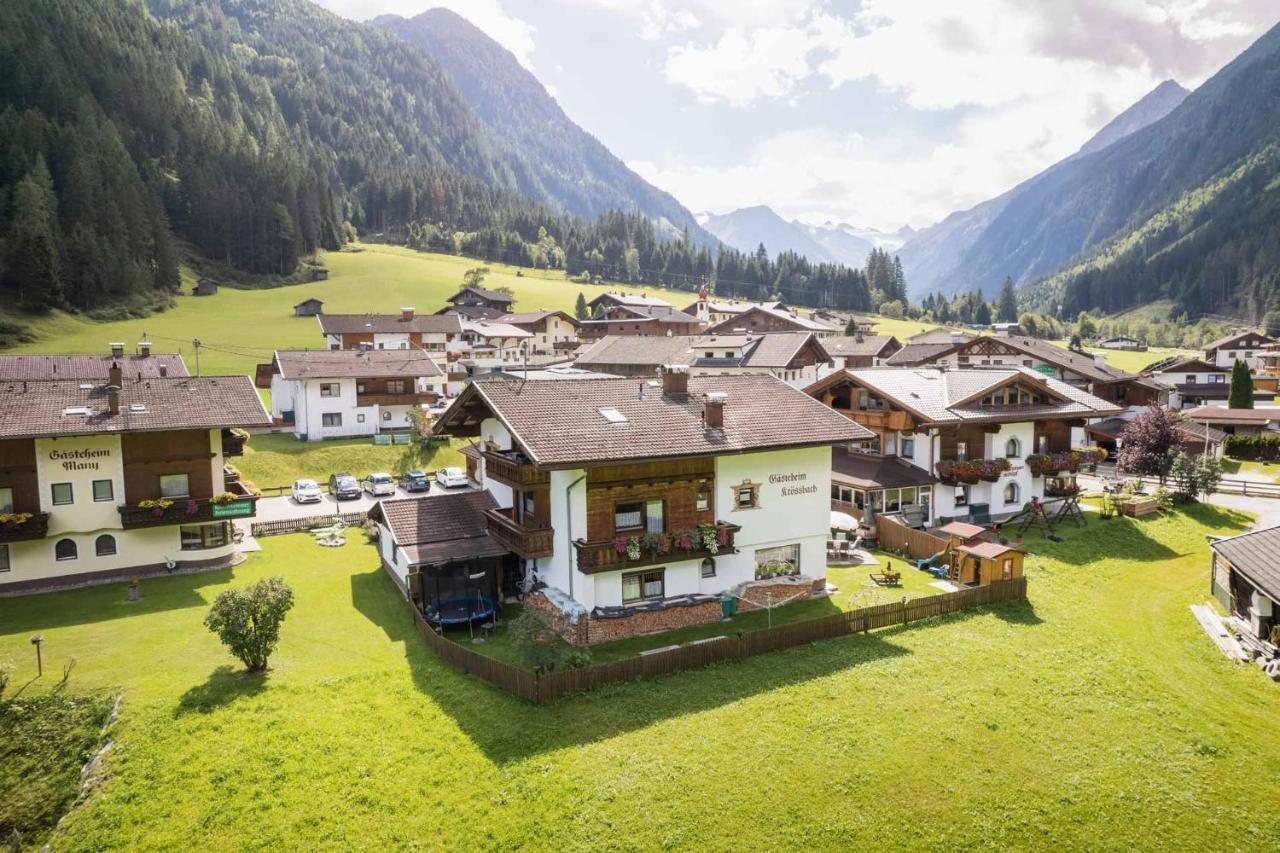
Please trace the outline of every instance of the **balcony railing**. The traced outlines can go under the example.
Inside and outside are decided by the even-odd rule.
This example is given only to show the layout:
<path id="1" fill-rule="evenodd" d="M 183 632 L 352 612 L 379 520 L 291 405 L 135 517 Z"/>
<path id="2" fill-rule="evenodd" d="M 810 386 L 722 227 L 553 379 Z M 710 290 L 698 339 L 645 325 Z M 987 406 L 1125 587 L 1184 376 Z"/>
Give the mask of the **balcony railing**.
<path id="1" fill-rule="evenodd" d="M 722 521 L 683 533 L 651 534 L 599 542 L 575 541 L 578 570 L 585 574 L 628 569 L 703 558 L 720 554 L 736 553 L 734 539 L 741 526 Z M 704 528 L 715 539 L 714 549 L 704 540 Z"/>
<path id="2" fill-rule="evenodd" d="M 512 486 L 523 487 L 545 485 L 550 483 L 550 473 L 538 469 L 523 456 L 488 450 L 484 450 L 482 454 L 485 460 L 486 475 Z"/>
<path id="3" fill-rule="evenodd" d="M 434 404 L 438 399 L 438 395 L 430 392 L 408 392 L 399 394 L 389 393 L 357 393 L 357 406 L 364 407 L 376 405 L 389 406 L 399 405 L 414 406 L 424 404 Z"/>
<path id="4" fill-rule="evenodd" d="M 222 450 L 224 457 L 237 456 L 243 455 L 245 445 L 248 440 L 248 434 L 239 430 L 229 429 L 223 429 L 221 434 Z"/>
<path id="5" fill-rule="evenodd" d="M 5 520 L 0 522 L 0 543 L 8 543 L 43 539 L 47 535 L 50 513 L 17 513 L 4 516 Z"/>
<path id="6" fill-rule="evenodd" d="M 532 559 L 552 556 L 553 551 L 553 530 L 548 527 L 527 527 L 513 518 L 511 509 L 489 509 L 485 513 L 489 534 L 500 543 L 522 557 Z"/>
<path id="7" fill-rule="evenodd" d="M 908 431 L 913 429 L 912 417 L 907 412 L 895 411 L 848 409 L 838 408 L 835 410 L 871 430 Z"/>
<path id="8" fill-rule="evenodd" d="M 133 529 L 180 524 L 191 524 L 251 517 L 255 516 L 257 496 L 237 495 L 233 499 L 216 502 L 211 499 L 179 499 L 147 502 L 143 504 L 118 506 L 122 524 L 125 529 Z"/>

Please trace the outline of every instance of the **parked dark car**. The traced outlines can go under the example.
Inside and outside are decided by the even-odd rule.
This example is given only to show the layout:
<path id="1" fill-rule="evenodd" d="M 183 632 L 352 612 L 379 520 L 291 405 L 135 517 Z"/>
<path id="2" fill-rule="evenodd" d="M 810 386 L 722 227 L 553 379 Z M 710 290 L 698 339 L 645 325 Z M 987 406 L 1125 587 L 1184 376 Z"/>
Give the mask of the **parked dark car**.
<path id="1" fill-rule="evenodd" d="M 399 484 L 401 488 L 408 492 L 422 492 L 429 491 L 431 487 L 431 481 L 427 474 L 419 470 L 410 470 L 401 475 Z"/>
<path id="2" fill-rule="evenodd" d="M 328 485 L 329 493 L 339 500 L 351 500 L 360 498 L 362 493 L 360 484 L 351 473 L 337 473 L 330 476 Z"/>

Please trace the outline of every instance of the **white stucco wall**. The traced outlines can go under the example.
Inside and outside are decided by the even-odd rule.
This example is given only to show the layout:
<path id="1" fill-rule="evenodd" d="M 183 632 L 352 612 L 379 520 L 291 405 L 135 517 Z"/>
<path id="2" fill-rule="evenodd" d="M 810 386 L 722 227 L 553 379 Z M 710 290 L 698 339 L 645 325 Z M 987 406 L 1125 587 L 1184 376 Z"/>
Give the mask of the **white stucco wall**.
<path id="1" fill-rule="evenodd" d="M 37 474 L 41 511 L 51 513 L 49 527 L 50 535 L 70 531 L 91 531 L 120 528 L 118 506 L 125 503 L 121 443 L 118 435 L 37 439 L 35 445 Z M 52 505 L 52 487 L 53 483 L 71 483 L 74 501 L 71 505 Z M 92 494 L 92 481 L 106 478 L 112 481 L 112 501 L 94 502 Z M 74 454 L 95 454 L 90 457 L 76 458 Z"/>

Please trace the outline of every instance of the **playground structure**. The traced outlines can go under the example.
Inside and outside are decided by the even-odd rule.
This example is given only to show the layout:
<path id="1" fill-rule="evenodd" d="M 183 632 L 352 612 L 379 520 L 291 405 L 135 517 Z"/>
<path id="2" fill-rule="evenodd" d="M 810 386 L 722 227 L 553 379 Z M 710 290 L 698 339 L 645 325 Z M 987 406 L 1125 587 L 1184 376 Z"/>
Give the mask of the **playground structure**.
<path id="1" fill-rule="evenodd" d="M 1021 535 L 1034 525 L 1051 541 L 1061 541 L 1056 532 L 1056 528 L 1062 523 L 1069 520 L 1081 527 L 1088 525 L 1080 507 L 1078 494 L 1068 495 L 1043 501 L 1033 496 L 1023 511 L 1003 522 L 1000 527 L 1018 525 L 1017 532 Z"/>
<path id="2" fill-rule="evenodd" d="M 328 527 L 314 528 L 310 532 L 315 536 L 317 544 L 327 547 L 338 547 L 346 545 L 345 532 L 347 525 L 339 519 Z"/>
<path id="3" fill-rule="evenodd" d="M 951 522 L 937 531 L 947 536 L 943 550 L 917 562 L 917 568 L 928 572 L 938 578 L 969 585 L 986 585 L 998 580 L 1011 579 L 1022 576 L 1024 553 L 998 542 L 986 541 L 990 530 L 983 526 L 960 522 Z"/>

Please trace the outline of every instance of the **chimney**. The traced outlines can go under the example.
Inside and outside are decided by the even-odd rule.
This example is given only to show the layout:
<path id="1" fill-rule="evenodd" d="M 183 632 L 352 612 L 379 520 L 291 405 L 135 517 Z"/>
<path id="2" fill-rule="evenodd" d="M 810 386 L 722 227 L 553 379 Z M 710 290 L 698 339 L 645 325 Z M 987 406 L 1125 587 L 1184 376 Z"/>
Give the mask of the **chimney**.
<path id="1" fill-rule="evenodd" d="M 123 373 L 122 369 L 118 363 L 113 361 L 109 369 L 108 385 L 117 388 L 123 387 Z"/>
<path id="2" fill-rule="evenodd" d="M 111 356 L 114 358 L 119 359 L 124 357 L 124 350 L 125 344 L 122 342 L 112 342 L 109 344 Z"/>
<path id="3" fill-rule="evenodd" d="M 161 364 L 158 369 L 159 375 L 162 379 L 163 378 L 167 377 L 167 365 Z"/>
<path id="4" fill-rule="evenodd" d="M 401 307 L 401 317 L 402 321 L 410 321 L 414 319 L 415 311 L 414 307 Z"/>
<path id="5" fill-rule="evenodd" d="M 706 429 L 724 429 L 724 409 L 727 396 L 724 392 L 708 392 L 704 397 L 704 425 Z"/>
<path id="6" fill-rule="evenodd" d="M 860 327 L 855 329 L 855 341 L 858 343 L 864 343 L 864 338 L 863 333 Z"/>
<path id="7" fill-rule="evenodd" d="M 688 368 L 684 365 L 671 364 L 662 367 L 662 385 L 664 395 L 688 393 Z"/>
<path id="8" fill-rule="evenodd" d="M 140 341 L 138 344 L 139 354 L 143 357 L 149 357 L 151 354 L 151 349 L 152 345 L 150 341 Z"/>
<path id="9" fill-rule="evenodd" d="M 112 415 L 117 415 L 120 411 L 120 388 L 115 385 L 108 386 L 108 400 L 109 410 Z"/>

